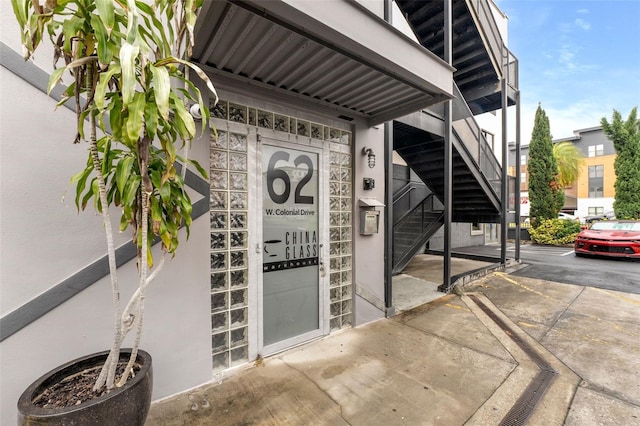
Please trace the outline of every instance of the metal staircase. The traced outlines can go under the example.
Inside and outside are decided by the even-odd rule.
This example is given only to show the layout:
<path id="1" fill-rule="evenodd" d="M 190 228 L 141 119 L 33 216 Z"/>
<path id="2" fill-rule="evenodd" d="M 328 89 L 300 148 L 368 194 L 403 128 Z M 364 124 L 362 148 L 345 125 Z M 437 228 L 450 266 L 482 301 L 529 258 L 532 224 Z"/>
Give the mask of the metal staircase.
<path id="1" fill-rule="evenodd" d="M 418 251 L 422 249 L 427 241 L 438 231 L 443 224 L 444 212 L 442 204 L 437 198 L 434 193 L 430 192 L 423 196 L 419 196 L 417 200 L 411 201 L 411 197 L 416 186 L 410 183 L 407 187 L 397 192 L 394 199 L 393 270 L 393 274 L 400 273 Z"/>
<path id="2" fill-rule="evenodd" d="M 499 223 L 501 218 L 502 203 L 500 191 L 503 170 L 474 118 L 474 114 L 493 111 L 502 108 L 502 80 L 506 81 L 507 105 L 514 105 L 517 86 L 517 61 L 504 44 L 487 0 L 452 0 L 453 25 L 452 44 L 455 87 L 454 92 L 452 128 L 452 160 L 453 180 L 452 221 L 471 223 Z M 444 199 L 444 153 L 445 149 L 443 107 L 439 106 L 415 114 L 409 119 L 400 119 L 393 122 L 394 149 L 429 188 L 433 195 L 398 219 L 394 215 L 394 273 L 398 273 L 443 224 L 443 215 L 435 206 L 441 206 Z M 421 44 L 440 57 L 444 57 L 444 1 L 395 0 Z"/>
<path id="3" fill-rule="evenodd" d="M 454 73 L 454 79 L 471 110 L 475 114 L 492 111 L 502 107 L 500 82 L 504 76 L 506 80 L 508 105 L 514 105 L 518 79 L 518 65 L 517 60 L 504 43 L 493 15 L 492 8 L 487 0 L 452 0 L 452 45 Z M 395 0 L 398 6 L 421 45 L 444 60 L 444 1 L 406 0 Z"/>

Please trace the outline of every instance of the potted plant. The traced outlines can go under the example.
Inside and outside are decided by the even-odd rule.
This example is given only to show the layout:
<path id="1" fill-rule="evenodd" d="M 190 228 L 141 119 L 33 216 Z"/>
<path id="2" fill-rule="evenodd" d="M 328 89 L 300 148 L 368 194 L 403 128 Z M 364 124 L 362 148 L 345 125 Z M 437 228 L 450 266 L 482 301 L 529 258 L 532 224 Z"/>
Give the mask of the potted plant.
<path id="1" fill-rule="evenodd" d="M 193 29 L 202 0 L 45 0 L 12 0 L 13 10 L 20 27 L 25 59 L 29 59 L 47 35 L 54 47 L 54 65 L 62 60 L 64 64 L 53 71 L 48 84 L 48 91 L 70 76 L 60 105 L 70 100 L 74 102 L 77 115 L 75 143 L 88 142 L 89 152 L 86 167 L 71 179 L 76 185 L 75 200 L 77 208 L 84 210 L 90 202 L 102 214 L 107 244 L 112 295 L 114 330 L 111 349 L 107 352 L 86 357 L 54 370 L 35 382 L 19 400 L 19 415 L 23 422 L 47 423 L 45 409 L 37 406 L 44 389 L 65 376 L 80 377 L 98 363 L 97 374 L 90 386 L 89 401 L 70 408 L 54 410 L 52 423 L 67 424 L 63 417 L 84 407 L 98 405 L 118 394 L 124 394 L 126 399 L 138 401 L 127 389 L 146 378 L 140 399 L 150 403 L 151 391 L 151 358 L 139 348 L 144 312 L 145 289 L 162 268 L 166 253 L 174 255 L 178 246 L 178 233 L 181 226 L 190 229 L 192 204 L 184 186 L 186 166 L 191 163 L 206 178 L 206 172 L 186 155 L 189 143 L 196 134 L 196 124 L 188 108 L 194 104 L 201 110 L 203 131 L 208 122 L 209 112 L 198 89 L 189 79 L 189 71 L 195 72 L 206 84 L 217 103 L 217 95 L 211 82 L 201 69 L 188 61 L 194 41 Z M 110 212 L 109 206 L 121 208 L 120 231 L 130 228 L 137 251 L 138 288 L 127 303 L 121 306 Z M 124 419 L 85 419 L 72 424 L 135 424 L 134 417 Z M 131 350 L 121 350 L 123 339 L 135 328 L 135 337 Z M 158 240 L 163 250 L 160 259 L 154 259 L 150 247 Z M 182 174 L 178 173 L 176 162 L 183 163 Z M 107 416 L 113 417 L 113 409 L 107 408 Z"/>

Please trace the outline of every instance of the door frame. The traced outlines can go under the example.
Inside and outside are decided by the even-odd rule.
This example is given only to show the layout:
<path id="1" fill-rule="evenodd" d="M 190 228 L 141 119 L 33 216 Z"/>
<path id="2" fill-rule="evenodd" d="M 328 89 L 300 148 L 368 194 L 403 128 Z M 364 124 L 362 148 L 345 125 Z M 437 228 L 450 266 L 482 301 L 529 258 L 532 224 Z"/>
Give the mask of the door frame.
<path id="1" fill-rule="evenodd" d="M 253 194 L 250 194 L 250 204 L 255 205 L 254 224 L 256 246 L 254 266 L 249 285 L 255 288 L 256 303 L 255 307 L 256 341 L 256 353 L 264 356 L 271 355 L 329 334 L 330 330 L 330 313 L 328 261 L 329 257 L 329 207 L 328 186 L 329 176 L 328 169 L 330 148 L 323 141 L 315 139 L 294 137 L 294 143 L 289 135 L 279 135 L 280 132 L 258 129 L 256 137 L 255 160 L 253 170 L 255 174 L 255 184 Z M 264 332 L 263 313 L 263 252 L 262 247 L 263 217 L 263 206 L 262 199 L 264 190 L 262 177 L 263 147 L 267 145 L 312 152 L 318 154 L 318 232 L 319 240 L 318 244 L 319 254 L 318 280 L 319 314 L 318 329 L 265 346 L 263 340 Z"/>

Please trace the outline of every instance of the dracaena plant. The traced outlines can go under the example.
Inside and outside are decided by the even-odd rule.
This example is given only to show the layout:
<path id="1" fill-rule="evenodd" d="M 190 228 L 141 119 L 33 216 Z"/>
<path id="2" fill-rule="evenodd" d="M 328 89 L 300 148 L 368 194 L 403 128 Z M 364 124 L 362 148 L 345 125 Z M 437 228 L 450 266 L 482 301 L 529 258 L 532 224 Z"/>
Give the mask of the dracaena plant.
<path id="1" fill-rule="evenodd" d="M 106 234 L 114 314 L 114 335 L 110 354 L 94 386 L 95 390 L 123 385 L 133 372 L 143 321 L 145 289 L 162 267 L 165 253 L 174 254 L 178 246 L 178 234 L 181 226 L 190 229 L 192 205 L 184 186 L 186 166 L 191 163 L 205 178 L 207 174 L 197 163 L 186 158 L 188 144 L 196 134 L 196 125 L 187 105 L 199 104 L 204 129 L 210 115 L 199 90 L 189 79 L 188 71 L 194 72 L 203 80 L 217 102 L 216 90 L 204 72 L 189 61 L 194 39 L 193 29 L 202 0 L 12 0 L 13 10 L 20 27 L 25 59 L 29 59 L 44 39 L 49 38 L 54 48 L 54 68 L 49 81 L 48 90 L 65 81 L 67 86 L 60 104 L 74 101 L 77 118 L 75 143 L 88 142 L 89 152 L 86 167 L 72 178 L 76 187 L 75 202 L 78 209 L 84 209 L 91 202 L 102 215 Z M 110 205 L 121 209 L 120 230 L 131 229 L 137 250 L 138 287 L 129 301 L 121 307 L 111 220 L 109 213 Z M 116 382 L 115 377 L 120 347 L 126 335 L 136 329 L 131 357 L 125 371 Z M 153 259 L 151 245 L 155 239 L 160 240 L 162 257 Z M 182 174 L 175 168 L 178 161 L 183 164 Z"/>

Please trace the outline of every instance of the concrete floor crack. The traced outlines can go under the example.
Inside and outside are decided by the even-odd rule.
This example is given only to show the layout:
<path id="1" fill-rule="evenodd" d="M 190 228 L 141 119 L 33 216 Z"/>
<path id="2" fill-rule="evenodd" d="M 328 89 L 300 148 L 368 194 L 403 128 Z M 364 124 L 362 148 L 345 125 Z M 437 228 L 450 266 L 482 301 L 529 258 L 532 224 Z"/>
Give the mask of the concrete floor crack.
<path id="1" fill-rule="evenodd" d="M 340 415 L 343 420 L 347 424 L 351 426 L 351 423 L 345 418 L 342 405 L 334 398 L 324 389 L 311 377 L 305 372 L 288 363 L 283 359 L 281 357 L 281 361 L 288 367 L 296 371 L 301 374 L 311 382 L 317 389 L 323 393 L 340 408 Z"/>

